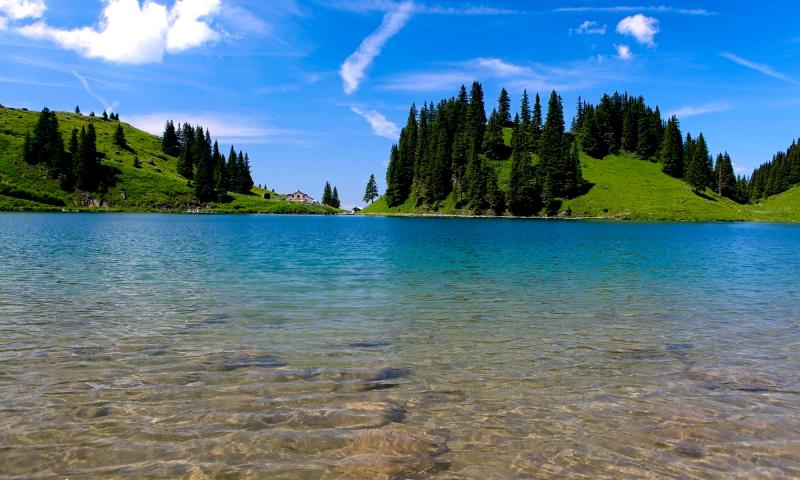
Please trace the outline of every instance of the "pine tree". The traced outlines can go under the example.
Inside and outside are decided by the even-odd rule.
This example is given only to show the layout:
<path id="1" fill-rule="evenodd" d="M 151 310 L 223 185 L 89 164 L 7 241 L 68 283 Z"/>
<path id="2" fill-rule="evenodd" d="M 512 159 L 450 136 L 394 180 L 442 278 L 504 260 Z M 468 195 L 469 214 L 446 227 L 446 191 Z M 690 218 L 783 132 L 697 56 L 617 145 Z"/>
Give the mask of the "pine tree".
<path id="1" fill-rule="evenodd" d="M 392 207 L 402 204 L 399 183 L 399 178 L 401 166 L 400 161 L 399 149 L 397 144 L 393 144 L 391 148 L 390 158 L 386 174 L 386 193 L 385 193 L 387 205 Z"/>
<path id="2" fill-rule="evenodd" d="M 241 169 L 238 163 L 238 158 L 234 146 L 231 146 L 226 167 L 228 175 L 229 189 L 230 191 L 239 192 L 242 181 Z"/>
<path id="3" fill-rule="evenodd" d="M 709 184 L 710 179 L 712 175 L 710 170 L 709 152 L 703 135 L 701 132 L 696 141 L 691 141 L 691 137 L 689 137 L 689 143 L 690 147 L 687 154 L 687 160 L 685 172 L 686 180 L 695 190 L 700 191 L 704 190 Z"/>
<path id="4" fill-rule="evenodd" d="M 486 117 L 482 85 L 477 81 L 472 84 L 469 107 L 469 115 L 471 126 L 471 130 L 474 149 L 476 153 L 481 153 L 482 143 L 486 126 Z"/>
<path id="5" fill-rule="evenodd" d="M 75 110 L 75 114 L 80 115 L 81 113 L 79 106 L 76 105 Z"/>
<path id="6" fill-rule="evenodd" d="M 331 205 L 332 201 L 332 189 L 329 181 L 326 181 L 322 197 L 322 204 L 325 205 Z"/>
<path id="7" fill-rule="evenodd" d="M 378 189 L 376 181 L 374 174 L 371 175 L 368 181 L 363 199 L 364 202 L 372 203 L 379 196 Z"/>
<path id="8" fill-rule="evenodd" d="M 732 163 L 729 155 L 726 151 L 724 154 L 718 154 L 716 161 L 714 172 L 714 180 L 715 190 L 719 195 L 739 201 L 741 198 L 738 194 L 737 190 L 738 182 L 734 172 Z"/>
<path id="9" fill-rule="evenodd" d="M 509 95 L 505 88 L 502 88 L 498 100 L 498 107 L 497 111 L 499 123 L 501 128 L 511 125 L 511 117 L 510 110 L 511 104 Z"/>
<path id="10" fill-rule="evenodd" d="M 514 128 L 512 140 L 511 168 L 509 182 L 509 192 L 507 198 L 507 205 L 512 214 L 519 216 L 524 216 L 533 214 L 536 210 L 537 201 L 534 191 L 531 161 L 528 152 L 526 152 L 522 142 L 517 141 L 522 135 L 521 131 L 522 127 L 519 115 L 515 115 Z"/>
<path id="11" fill-rule="evenodd" d="M 586 109 L 584 114 L 582 140 L 582 149 L 591 157 L 600 159 L 605 157 L 608 153 L 608 148 L 600 134 L 599 129 L 597 125 L 593 106 L 589 105 Z"/>
<path id="12" fill-rule="evenodd" d="M 181 152 L 181 144 L 174 125 L 171 120 L 166 123 L 163 135 L 162 136 L 162 152 L 168 155 L 175 156 L 179 156 Z"/>
<path id="13" fill-rule="evenodd" d="M 183 141 L 181 150 L 177 165 L 177 173 L 187 179 L 192 179 L 194 171 L 194 161 L 197 159 L 193 159 L 195 138 L 195 130 L 188 124 L 184 124 L 182 129 L 183 133 L 182 135 Z"/>
<path id="14" fill-rule="evenodd" d="M 114 137 L 114 144 L 119 147 L 124 149 L 128 149 L 128 145 L 125 136 L 123 128 L 121 124 L 122 123 L 118 123 L 115 130 Z"/>
<path id="15" fill-rule="evenodd" d="M 659 159 L 663 166 L 663 172 L 676 178 L 683 178 L 684 170 L 683 152 L 684 148 L 678 121 L 677 117 L 673 116 L 668 120 L 659 152 Z"/>
<path id="16" fill-rule="evenodd" d="M 217 141 L 214 142 L 212 157 L 212 161 L 214 165 L 214 181 L 217 199 L 223 199 L 227 193 L 229 186 L 228 170 L 226 165 L 225 158 L 220 152 Z"/>
<path id="17" fill-rule="evenodd" d="M 542 117 L 542 111 L 540 97 L 538 93 L 536 93 L 534 103 L 531 127 L 531 142 L 533 151 L 538 152 L 540 147 L 539 146 L 543 129 Z"/>
<path id="18" fill-rule="evenodd" d="M 540 147 L 540 160 L 539 171 L 540 181 L 549 176 L 552 186 L 553 191 L 556 194 L 560 193 L 564 184 L 563 178 L 566 172 L 559 168 L 563 162 L 563 157 L 565 153 L 563 149 L 564 142 L 563 141 L 565 125 L 563 115 L 563 108 L 561 99 L 555 91 L 552 91 L 548 104 L 548 110 L 546 120 L 541 138 Z"/>
<path id="19" fill-rule="evenodd" d="M 486 202 L 488 204 L 488 208 L 496 215 L 502 215 L 505 209 L 505 200 L 502 192 L 499 188 L 497 174 L 493 166 L 486 164 L 485 169 L 484 176 L 486 184 L 485 188 Z"/>
<path id="20" fill-rule="evenodd" d="M 107 111 L 103 111 L 103 113 L 102 117 L 103 121 L 108 121 L 109 119 L 109 117 Z"/>
<path id="21" fill-rule="evenodd" d="M 338 209 L 341 205 L 338 193 L 337 187 L 334 186 L 331 198 L 331 206 Z"/>
<path id="22" fill-rule="evenodd" d="M 489 118 L 483 141 L 483 151 L 488 158 L 496 160 L 505 158 L 507 150 L 504 141 L 502 127 L 503 122 L 502 117 L 497 111 L 493 110 Z"/>
<path id="23" fill-rule="evenodd" d="M 485 171 L 480 155 L 473 154 L 468 163 L 465 176 L 466 196 L 467 204 L 470 209 L 474 211 L 480 211 L 486 207 L 486 181 L 483 177 Z"/>

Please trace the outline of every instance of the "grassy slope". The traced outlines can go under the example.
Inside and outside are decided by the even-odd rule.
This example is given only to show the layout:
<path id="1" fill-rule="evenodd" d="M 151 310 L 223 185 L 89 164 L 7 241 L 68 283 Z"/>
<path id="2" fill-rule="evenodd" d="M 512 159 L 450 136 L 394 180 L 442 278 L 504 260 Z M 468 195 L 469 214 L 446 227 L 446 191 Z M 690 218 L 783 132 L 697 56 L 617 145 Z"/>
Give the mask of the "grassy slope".
<path id="1" fill-rule="evenodd" d="M 114 122 L 105 122 L 98 118 L 93 119 L 97 133 L 98 152 L 106 155 L 102 165 L 115 171 L 117 182 L 102 193 L 90 194 L 92 198 L 104 203 L 104 208 L 78 206 L 81 192 L 64 192 L 59 188 L 58 181 L 47 178 L 41 166 L 30 166 L 22 160 L 22 144 L 26 131 L 32 131 L 38 118 L 38 113 L 0 107 L 0 210 L 101 210 L 105 209 L 127 211 L 183 211 L 196 208 L 192 190 L 185 179 L 176 174 L 177 159 L 163 154 L 160 149 L 160 138 L 123 123 L 126 139 L 133 151 L 122 150 L 113 144 Z M 273 200 L 262 199 L 263 190 L 254 189 L 251 195 L 231 194 L 233 200 L 228 203 L 212 203 L 203 211 L 263 213 L 336 213 L 336 209 L 315 205 L 303 205 L 282 201 L 283 195 L 273 195 Z M 71 129 L 88 125 L 90 117 L 58 112 L 57 117 L 67 145 Z M 134 168 L 133 163 L 138 155 L 143 168 Z"/>
<path id="2" fill-rule="evenodd" d="M 586 194 L 563 202 L 559 211 L 562 216 L 569 207 L 573 217 L 595 217 L 636 220 L 675 220 L 698 221 L 713 220 L 800 221 L 800 187 L 771 198 L 760 205 L 741 205 L 707 190 L 702 197 L 694 193 L 688 184 L 663 173 L 659 164 L 643 161 L 633 156 L 623 154 L 609 156 L 601 160 L 582 155 L 581 160 L 584 178 L 594 185 Z M 368 214 L 397 214 L 434 213 L 429 210 L 414 209 L 413 201 L 394 208 L 388 208 L 383 197 L 363 211 Z M 501 190 L 507 191 L 510 161 L 491 161 L 497 171 Z M 437 213 L 448 214 L 467 214 L 452 208 L 453 200 L 449 199 Z"/>
<path id="3" fill-rule="evenodd" d="M 780 194 L 770 197 L 764 201 L 752 206 L 754 213 L 759 216 L 768 219 L 774 219 L 784 221 L 800 222 L 800 185 Z"/>

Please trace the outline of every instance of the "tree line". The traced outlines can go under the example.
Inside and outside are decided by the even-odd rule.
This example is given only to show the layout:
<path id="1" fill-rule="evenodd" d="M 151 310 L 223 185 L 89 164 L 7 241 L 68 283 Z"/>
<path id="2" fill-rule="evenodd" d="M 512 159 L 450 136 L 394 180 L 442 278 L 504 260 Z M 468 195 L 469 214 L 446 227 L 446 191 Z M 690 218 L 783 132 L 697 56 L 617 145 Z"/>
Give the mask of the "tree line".
<path id="1" fill-rule="evenodd" d="M 415 204 L 436 207 L 452 194 L 456 207 L 480 211 L 489 210 L 499 215 L 507 210 L 516 215 L 530 215 L 544 209 L 547 214 L 555 212 L 557 197 L 568 197 L 578 194 L 584 186 L 577 149 L 572 135 L 565 133 L 562 100 L 554 90 L 550 96 L 546 120 L 542 124 L 542 111 L 538 94 L 532 110 L 527 92 L 523 95 L 521 106 L 512 123 L 510 116 L 510 100 L 504 88 L 501 92 L 497 106 L 486 119 L 483 88 L 479 82 L 474 82 L 469 93 L 463 84 L 457 96 L 442 100 L 437 104 L 426 102 L 419 111 L 412 104 L 405 127 L 401 131 L 399 141 L 392 146 L 387 174 L 386 201 L 391 208 L 411 199 Z M 512 160 L 508 196 L 499 189 L 495 160 L 505 158 L 509 153 Z M 503 127 L 513 127 L 510 148 L 505 145 Z"/>
<path id="2" fill-rule="evenodd" d="M 103 178 L 98 151 L 96 145 L 96 133 L 94 125 L 90 122 L 87 126 L 80 129 L 72 129 L 70 133 L 69 148 L 66 149 L 62 138 L 56 113 L 45 107 L 40 113 L 36 124 L 32 132 L 26 132 L 23 145 L 23 160 L 32 165 L 43 164 L 49 178 L 58 179 L 63 190 L 70 191 L 76 188 L 87 191 L 94 191 L 98 189 Z"/>
<path id="3" fill-rule="evenodd" d="M 177 173 L 192 182 L 196 199 L 200 201 L 224 201 L 228 191 L 245 194 L 249 193 L 254 185 L 251 173 L 248 153 L 237 152 L 232 145 L 227 158 L 220 151 L 216 139 L 212 145 L 210 131 L 200 126 L 194 127 L 187 123 L 175 127 L 172 120 L 166 122 L 162 140 L 162 152 L 178 158 Z"/>
<path id="4" fill-rule="evenodd" d="M 800 183 L 800 148 L 795 140 L 786 150 L 775 154 L 771 161 L 765 163 L 756 168 L 750 178 L 749 185 L 749 198 L 751 202 L 756 202 L 763 198 L 781 193 Z"/>

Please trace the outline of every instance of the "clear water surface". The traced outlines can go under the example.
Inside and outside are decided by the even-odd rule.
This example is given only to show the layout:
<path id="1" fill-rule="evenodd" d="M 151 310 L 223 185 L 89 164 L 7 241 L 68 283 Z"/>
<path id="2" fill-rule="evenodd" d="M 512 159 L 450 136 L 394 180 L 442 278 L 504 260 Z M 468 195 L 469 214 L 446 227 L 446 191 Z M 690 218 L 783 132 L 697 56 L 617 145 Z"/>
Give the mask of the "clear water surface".
<path id="1" fill-rule="evenodd" d="M 282 479 L 423 478 L 445 479 L 602 478 L 798 478 L 800 468 L 800 226 L 760 224 L 654 224 L 473 219 L 168 215 L 0 214 L 0 478 L 259 478 Z"/>

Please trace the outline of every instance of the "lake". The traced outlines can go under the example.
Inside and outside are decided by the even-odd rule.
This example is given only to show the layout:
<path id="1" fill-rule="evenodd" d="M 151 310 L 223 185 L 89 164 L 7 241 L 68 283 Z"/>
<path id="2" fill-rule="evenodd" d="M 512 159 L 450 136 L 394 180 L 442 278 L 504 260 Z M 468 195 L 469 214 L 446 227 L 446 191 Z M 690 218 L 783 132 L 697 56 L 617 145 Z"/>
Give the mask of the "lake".
<path id="1" fill-rule="evenodd" d="M 770 224 L 670 224 L 488 219 L 0 213 L 0 478 L 268 478 L 272 479 L 431 478 L 437 479 L 608 478 L 798 478 L 800 468 L 800 226 Z"/>

